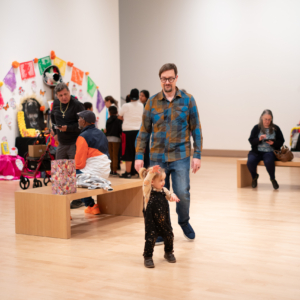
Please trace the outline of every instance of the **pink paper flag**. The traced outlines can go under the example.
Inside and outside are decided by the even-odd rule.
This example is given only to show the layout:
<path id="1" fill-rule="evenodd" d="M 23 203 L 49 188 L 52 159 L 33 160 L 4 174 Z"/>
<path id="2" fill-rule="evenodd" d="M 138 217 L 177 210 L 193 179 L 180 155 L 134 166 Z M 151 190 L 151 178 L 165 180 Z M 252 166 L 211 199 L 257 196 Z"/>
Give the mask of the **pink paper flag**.
<path id="1" fill-rule="evenodd" d="M 97 90 L 97 98 L 96 107 L 98 111 L 99 114 L 103 109 L 105 105 L 105 103 L 99 90 Z"/>
<path id="2" fill-rule="evenodd" d="M 10 91 L 13 92 L 15 90 L 16 86 L 16 78 L 15 73 L 13 68 L 12 66 L 9 72 L 8 72 L 3 81 L 4 81 L 4 82 Z"/>
<path id="3" fill-rule="evenodd" d="M 4 102 L 1 92 L 0 93 L 0 111 L 4 106 Z"/>

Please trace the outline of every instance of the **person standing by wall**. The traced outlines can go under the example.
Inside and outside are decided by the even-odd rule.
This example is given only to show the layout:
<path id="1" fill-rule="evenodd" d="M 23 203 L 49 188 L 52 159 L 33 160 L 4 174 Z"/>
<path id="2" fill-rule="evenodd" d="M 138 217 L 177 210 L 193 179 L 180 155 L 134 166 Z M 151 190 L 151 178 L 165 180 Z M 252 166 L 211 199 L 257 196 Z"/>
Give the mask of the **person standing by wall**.
<path id="1" fill-rule="evenodd" d="M 125 152 L 122 158 L 126 163 L 126 171 L 119 177 L 126 178 L 131 178 L 132 174 L 132 165 L 134 168 L 135 154 L 135 140 L 141 126 L 142 121 L 142 117 L 144 108 L 142 104 L 139 100 L 139 91 L 136 89 L 131 89 L 130 96 L 131 102 L 124 104 L 121 109 L 119 113 L 119 119 L 123 120 L 122 130 L 125 135 Z"/>
<path id="2" fill-rule="evenodd" d="M 190 202 L 190 157 L 191 153 L 190 136 L 191 132 L 194 142 L 194 152 L 191 167 L 194 174 L 200 169 L 201 165 L 202 133 L 197 106 L 193 96 L 190 94 L 180 91 L 176 86 L 178 78 L 176 65 L 168 63 L 162 66 L 159 71 L 159 75 L 162 91 L 148 99 L 143 115 L 142 124 L 137 140 L 136 149 L 136 156 L 135 167 L 138 172 L 143 166 L 143 161 L 146 144 L 152 133 L 152 141 L 150 153 L 150 166 L 158 165 L 166 171 L 166 182 L 165 187 L 170 190 L 170 178 L 171 176 L 173 190 L 180 200 L 176 205 L 176 209 L 178 216 L 178 222 L 182 229 L 185 237 L 191 241 L 195 239 L 195 233 L 189 222 L 190 218 L 189 214 Z M 159 236 L 155 244 L 163 244 L 163 239 Z"/>

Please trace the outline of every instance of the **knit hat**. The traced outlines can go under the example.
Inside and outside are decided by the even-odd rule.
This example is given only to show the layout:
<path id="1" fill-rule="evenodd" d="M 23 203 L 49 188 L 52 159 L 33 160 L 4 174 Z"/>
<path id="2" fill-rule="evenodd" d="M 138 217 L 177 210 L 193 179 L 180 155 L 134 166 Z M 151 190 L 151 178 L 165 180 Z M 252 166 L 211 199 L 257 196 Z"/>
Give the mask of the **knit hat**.
<path id="1" fill-rule="evenodd" d="M 94 113 L 91 111 L 85 110 L 78 113 L 79 118 L 80 117 L 86 121 L 88 123 L 94 124 L 96 121 L 96 117 Z"/>
<path id="2" fill-rule="evenodd" d="M 137 89 L 132 89 L 130 93 L 130 99 L 133 100 L 138 100 L 139 98 L 139 90 Z"/>

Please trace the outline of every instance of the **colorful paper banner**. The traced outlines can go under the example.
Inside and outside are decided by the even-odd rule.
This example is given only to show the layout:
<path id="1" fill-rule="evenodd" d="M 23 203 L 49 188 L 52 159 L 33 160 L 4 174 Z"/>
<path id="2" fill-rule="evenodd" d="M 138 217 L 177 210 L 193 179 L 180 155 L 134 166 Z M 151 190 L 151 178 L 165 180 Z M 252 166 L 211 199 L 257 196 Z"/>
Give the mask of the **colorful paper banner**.
<path id="1" fill-rule="evenodd" d="M 97 90 L 97 98 L 96 107 L 99 114 L 103 109 L 105 107 L 105 103 L 99 90 Z"/>
<path id="2" fill-rule="evenodd" d="M 57 66 L 59 69 L 62 77 L 63 76 L 65 75 L 65 73 L 67 63 L 63 60 L 57 57 L 56 57 L 53 62 L 53 64 Z"/>
<path id="3" fill-rule="evenodd" d="M 52 65 L 50 56 L 45 56 L 47 57 L 40 58 L 38 62 L 39 69 L 40 73 L 40 75 L 42 75 L 45 69 L 50 66 Z"/>
<path id="4" fill-rule="evenodd" d="M 19 65 L 21 77 L 22 80 L 31 78 L 35 77 L 35 74 L 34 65 L 33 61 L 27 61 L 29 62 L 24 62 Z"/>
<path id="5" fill-rule="evenodd" d="M 12 66 L 9 72 L 8 72 L 3 81 L 4 81 L 4 82 L 10 91 L 13 92 L 15 89 L 17 84 L 16 83 L 16 78 L 15 74 L 14 69 Z"/>
<path id="6" fill-rule="evenodd" d="M 88 75 L 87 86 L 87 91 L 91 97 L 93 97 L 97 87 L 96 85 L 90 77 Z"/>
<path id="7" fill-rule="evenodd" d="M 83 78 L 84 76 L 84 72 L 79 69 L 75 67 L 73 67 L 72 72 L 71 81 L 72 81 L 78 84 L 78 85 L 82 85 Z"/>

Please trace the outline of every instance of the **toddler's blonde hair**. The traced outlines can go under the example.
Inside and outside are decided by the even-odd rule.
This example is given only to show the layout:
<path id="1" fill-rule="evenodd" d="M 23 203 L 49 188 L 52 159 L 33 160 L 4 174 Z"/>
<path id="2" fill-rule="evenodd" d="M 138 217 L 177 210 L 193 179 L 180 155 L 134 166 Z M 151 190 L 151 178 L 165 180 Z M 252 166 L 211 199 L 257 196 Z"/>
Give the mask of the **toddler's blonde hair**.
<path id="1" fill-rule="evenodd" d="M 145 168 L 141 168 L 139 172 L 140 177 L 144 180 L 149 172 L 154 169 L 152 168 L 154 167 L 151 167 L 147 169 Z M 155 173 L 155 175 L 152 180 L 153 180 L 160 177 L 164 174 L 165 174 L 165 170 L 161 168 L 160 167 L 158 171 L 161 173 Z"/>

